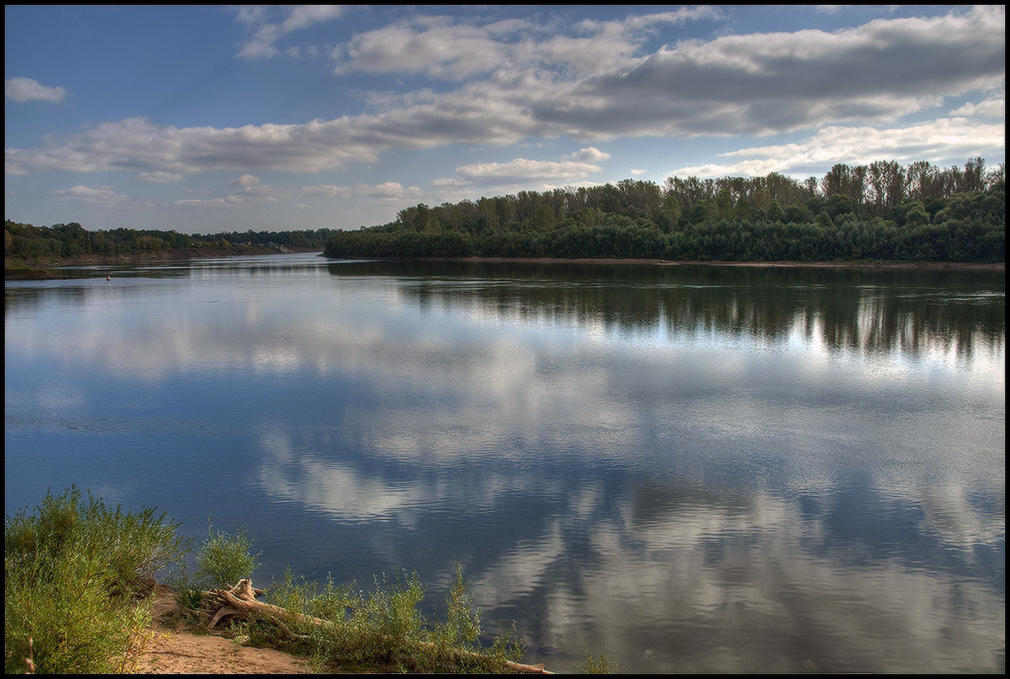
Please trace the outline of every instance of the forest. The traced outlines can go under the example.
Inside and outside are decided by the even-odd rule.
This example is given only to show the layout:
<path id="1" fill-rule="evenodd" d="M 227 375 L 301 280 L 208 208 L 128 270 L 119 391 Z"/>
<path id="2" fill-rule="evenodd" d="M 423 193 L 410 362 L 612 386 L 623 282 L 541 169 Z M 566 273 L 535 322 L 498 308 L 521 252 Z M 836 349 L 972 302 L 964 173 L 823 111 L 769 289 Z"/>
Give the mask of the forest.
<path id="1" fill-rule="evenodd" d="M 752 262 L 785 261 L 812 262 L 843 261 L 1005 262 L 1005 165 L 987 170 L 984 159 L 972 158 L 962 167 L 941 168 L 923 160 L 904 166 L 892 160 L 857 166 L 837 164 L 821 178 L 811 177 L 802 182 L 773 172 L 765 177 L 708 179 L 671 177 L 661 186 L 653 182 L 628 179 L 608 185 L 533 191 L 430 207 L 422 203 L 399 211 L 396 221 L 383 225 L 333 233 L 326 242 L 325 256 L 337 258 L 410 257 L 450 257 L 615 258 Z"/>
<path id="2" fill-rule="evenodd" d="M 85 258 L 117 257 L 154 254 L 171 250 L 193 250 L 208 249 L 241 252 L 323 249 L 327 238 L 336 231 L 331 229 L 279 232 L 235 232 L 206 235 L 186 235 L 175 231 L 139 230 L 124 228 L 92 231 L 75 222 L 47 227 L 5 220 L 5 259 L 39 262 L 55 262 Z"/>
<path id="3" fill-rule="evenodd" d="M 5 220 L 5 259 L 36 262 L 157 254 L 170 250 L 210 249 L 240 253 L 320 249 L 331 258 L 519 257 L 528 258 L 611 258 L 754 262 L 785 261 L 810 262 L 868 261 L 1005 263 L 1005 164 L 987 170 L 984 158 L 971 158 L 964 165 L 941 168 L 923 160 L 904 166 L 892 160 L 857 166 L 838 164 L 823 176 L 799 181 L 774 172 L 763 177 L 706 179 L 669 177 L 664 184 L 628 179 L 612 184 L 560 188 L 428 206 L 423 203 L 400 210 L 394 222 L 355 230 L 249 231 L 205 235 L 123 228 L 90 231 L 75 222 L 44 227 Z"/>

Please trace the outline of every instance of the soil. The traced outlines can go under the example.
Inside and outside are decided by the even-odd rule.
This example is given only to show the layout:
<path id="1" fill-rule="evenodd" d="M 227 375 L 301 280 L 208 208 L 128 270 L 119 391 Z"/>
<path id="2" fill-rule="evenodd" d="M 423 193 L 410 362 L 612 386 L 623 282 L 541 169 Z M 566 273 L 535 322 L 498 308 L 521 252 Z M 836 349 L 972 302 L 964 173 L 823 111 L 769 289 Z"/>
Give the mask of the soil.
<path id="1" fill-rule="evenodd" d="M 199 673 L 222 674 L 281 674 L 304 673 L 312 671 L 307 660 L 295 657 L 279 651 L 242 646 L 233 640 L 217 636 L 196 634 L 187 630 L 183 627 L 171 589 L 160 584 L 155 587 L 154 599 L 151 606 L 153 638 L 137 663 L 135 672 L 146 674 L 182 674 Z"/>

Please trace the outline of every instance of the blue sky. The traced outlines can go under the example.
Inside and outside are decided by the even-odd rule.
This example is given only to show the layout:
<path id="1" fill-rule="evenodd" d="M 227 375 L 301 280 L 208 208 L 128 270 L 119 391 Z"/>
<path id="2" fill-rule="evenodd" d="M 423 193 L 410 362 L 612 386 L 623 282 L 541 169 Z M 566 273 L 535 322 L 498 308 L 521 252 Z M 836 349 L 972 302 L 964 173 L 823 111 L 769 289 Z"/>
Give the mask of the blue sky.
<path id="1" fill-rule="evenodd" d="M 357 227 L 391 221 L 403 207 L 635 178 L 663 183 L 668 176 L 821 176 L 834 164 L 927 160 L 945 167 L 981 155 L 990 167 L 1005 161 L 1005 8 L 900 6 L 766 7 L 592 6 L 387 6 L 223 7 L 5 6 L 5 218 L 42 225 L 75 221 L 90 229 L 151 228 L 193 233 Z"/>

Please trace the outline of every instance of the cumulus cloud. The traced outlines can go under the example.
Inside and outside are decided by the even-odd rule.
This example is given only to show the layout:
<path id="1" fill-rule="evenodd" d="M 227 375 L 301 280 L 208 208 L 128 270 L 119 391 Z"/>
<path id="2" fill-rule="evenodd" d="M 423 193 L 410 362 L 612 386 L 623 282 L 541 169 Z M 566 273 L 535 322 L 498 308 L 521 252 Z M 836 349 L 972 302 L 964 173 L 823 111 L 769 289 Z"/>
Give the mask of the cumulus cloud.
<path id="1" fill-rule="evenodd" d="M 62 87 L 51 87 L 45 86 L 32 79 L 23 77 L 13 77 L 5 80 L 5 97 L 19 103 L 38 101 L 58 102 L 66 96 L 66 90 Z"/>
<path id="2" fill-rule="evenodd" d="M 102 185 L 88 186 L 79 185 L 71 188 L 51 191 L 50 195 L 62 200 L 73 201 L 104 207 L 114 207 L 130 201 L 127 196 L 115 192 L 115 187 Z"/>
<path id="3" fill-rule="evenodd" d="M 335 49 L 332 56 L 339 59 L 346 54 L 346 60 L 335 66 L 335 73 L 343 74 L 358 70 L 370 73 L 425 73 L 433 77 L 459 79 L 494 69 L 504 62 L 508 53 L 507 46 L 496 41 L 492 34 L 493 28 L 462 25 L 442 25 L 421 29 L 405 22 L 357 35 L 350 42 Z"/>
<path id="4" fill-rule="evenodd" d="M 579 27 L 592 35 L 537 38 L 537 28 L 524 27 L 518 37 L 493 35 L 487 27 L 444 24 L 424 26 L 402 23 L 359 35 L 335 53 L 346 58 L 337 65 L 337 72 L 420 73 L 435 77 L 460 79 L 494 69 L 492 80 L 472 83 L 457 92 L 431 97 L 436 108 L 451 108 L 455 94 L 516 108 L 539 135 L 568 135 L 582 139 L 607 139 L 627 135 L 687 136 L 698 135 L 767 134 L 850 121 L 884 122 L 943 103 L 944 97 L 999 86 L 1005 78 L 1005 11 L 995 6 L 933 18 L 883 19 L 833 33 L 819 30 L 722 36 L 711 41 L 689 40 L 638 57 L 641 42 L 631 29 L 684 18 L 670 13 L 634 17 L 622 22 L 582 22 Z"/>
<path id="5" fill-rule="evenodd" d="M 880 129 L 870 126 L 847 127 L 843 126 L 825 127 L 801 143 L 746 148 L 722 154 L 719 157 L 741 159 L 731 163 L 714 163 L 681 167 L 670 174 L 680 176 L 764 176 L 771 172 L 786 174 L 805 174 L 822 171 L 836 163 L 867 164 L 883 159 L 906 163 L 924 159 L 962 159 L 985 154 L 994 148 L 1005 149 L 1005 126 L 1001 124 L 984 124 L 961 117 L 951 117 L 901 127 Z"/>
<path id="6" fill-rule="evenodd" d="M 581 149 L 577 152 L 565 157 L 567 159 L 584 162 L 591 163 L 601 162 L 610 158 L 611 154 L 601 151 L 594 147 L 586 147 Z"/>
<path id="7" fill-rule="evenodd" d="M 997 98 L 989 98 L 977 103 L 969 102 L 951 112 L 952 116 L 963 116 L 967 117 L 980 116 L 1005 119 L 1005 97 L 1001 96 Z"/>
<path id="8" fill-rule="evenodd" d="M 402 135 L 384 133 L 396 120 L 377 120 L 372 115 L 293 125 L 265 124 L 231 128 L 159 126 L 142 117 L 101 124 L 84 132 L 61 139 L 46 137 L 37 149 L 5 149 L 5 169 L 12 174 L 58 170 L 85 172 L 124 170 L 195 172 L 218 169 L 233 170 L 264 168 L 300 172 L 310 172 L 342 166 L 347 162 L 376 160 L 380 152 L 394 146 L 422 148 L 436 145 L 440 141 L 410 140 L 409 129 Z"/>
<path id="9" fill-rule="evenodd" d="M 237 55 L 240 58 L 251 60 L 269 58 L 280 54 L 276 44 L 281 38 L 295 30 L 306 28 L 312 25 L 339 17 L 344 12 L 344 7 L 329 5 L 302 5 L 282 8 L 286 15 L 282 22 L 266 23 L 267 11 L 265 7 L 243 7 L 238 9 L 237 20 L 256 32 L 243 46 Z"/>
<path id="10" fill-rule="evenodd" d="M 356 71 L 371 73 L 422 73 L 435 78 L 459 80 L 490 71 L 504 72 L 528 69 L 539 65 L 550 67 L 564 66 L 585 73 L 616 66 L 636 54 L 656 26 L 719 17 L 719 11 L 713 8 L 684 8 L 673 11 L 632 16 L 620 21 L 581 21 L 575 28 L 578 35 L 570 36 L 561 33 L 568 28 L 555 20 L 534 21 L 520 20 L 497 21 L 487 24 L 460 23 L 448 17 L 419 17 L 356 35 L 349 41 L 336 47 L 331 54 L 338 62 L 334 73 L 344 74 Z"/>
<path id="11" fill-rule="evenodd" d="M 594 164 L 575 161 L 540 161 L 518 158 L 505 163 L 477 163 L 456 168 L 457 176 L 453 178 L 441 178 L 433 181 L 433 185 L 440 186 L 507 185 L 532 182 L 563 182 L 586 178 L 588 174 L 601 171 L 601 167 Z"/>
<path id="12" fill-rule="evenodd" d="M 880 126 L 968 92 L 1001 90 L 1005 76 L 1005 9 L 984 7 L 933 18 L 883 19 L 832 33 L 817 30 L 725 36 L 708 41 L 687 41 L 642 57 L 624 56 L 601 70 L 586 60 L 574 72 L 550 70 L 507 60 L 490 79 L 471 81 L 445 93 L 426 90 L 400 95 L 373 95 L 368 101 L 381 110 L 300 124 L 265 124 L 231 128 L 158 126 L 144 117 L 105 123 L 71 136 L 45 138 L 36 149 L 6 148 L 5 166 L 9 175 L 58 170 L 84 172 L 112 170 L 181 173 L 215 170 L 314 172 L 374 161 L 391 149 L 419 150 L 452 144 L 507 145 L 527 139 L 567 137 L 586 141 L 604 141 L 624 136 L 677 137 L 768 134 L 848 124 Z M 449 25 L 433 19 L 422 27 L 395 25 L 408 42 L 375 49 L 367 59 L 364 37 L 348 46 L 344 68 L 409 71 L 406 63 L 424 64 L 425 73 L 459 78 L 483 63 L 484 55 L 518 57 L 501 46 L 522 43 L 541 56 L 556 36 L 537 42 L 535 32 L 518 21 L 480 27 Z M 666 13 L 585 27 L 597 41 L 610 33 L 626 37 L 631 26 L 651 26 L 683 15 Z M 273 25 L 292 31 L 326 15 L 291 10 L 287 20 Z M 531 176 L 559 174 L 566 180 L 591 170 L 543 166 Z M 264 22 L 265 13 L 249 10 L 248 23 Z M 467 65 L 462 52 L 482 47 Z M 522 174 L 518 158 L 510 170 L 494 169 Z M 524 35 L 506 44 L 498 36 Z M 471 47 L 455 51 L 453 39 Z M 464 176 L 449 181 L 478 181 Z"/>
<path id="13" fill-rule="evenodd" d="M 182 174 L 160 171 L 154 171 L 152 172 L 142 172 L 135 177 L 135 181 L 141 181 L 155 183 L 172 183 L 180 181 L 186 178 Z"/>
<path id="14" fill-rule="evenodd" d="M 230 186 L 249 187 L 255 186 L 262 183 L 259 179 L 250 174 L 245 174 L 228 183 Z"/>
<path id="15" fill-rule="evenodd" d="M 242 187 L 238 193 L 225 197 L 180 200 L 175 202 L 175 206 L 186 207 L 236 208 L 279 202 L 284 199 L 314 197 L 330 198 L 345 197 L 361 197 L 383 202 L 399 203 L 406 199 L 418 197 L 422 191 L 417 187 L 405 187 L 397 182 L 390 181 L 375 185 L 365 185 L 345 186 L 321 184 L 313 185 L 267 185 L 251 175 L 245 175 L 228 183 L 231 186 Z M 303 203 L 296 207 L 306 207 Z"/>
<path id="16" fill-rule="evenodd" d="M 562 124 L 574 134 L 606 139 L 620 134 L 691 135 L 769 134 L 850 121 L 889 121 L 942 103 L 944 97 L 1001 85 L 1005 76 L 1005 16 L 1002 8 L 977 8 L 963 15 L 949 14 L 944 17 L 877 20 L 855 28 L 830 33 L 818 30 L 725 36 L 706 42 L 690 40 L 641 59 L 629 68 L 600 75 L 572 85 L 567 94 L 576 103 L 566 111 L 548 100 L 533 110 L 540 121 Z"/>
<path id="17" fill-rule="evenodd" d="M 380 200 L 398 200 L 419 195 L 421 190 L 417 187 L 404 187 L 397 182 L 388 181 L 377 185 L 368 185 L 360 184 L 353 186 L 328 185 L 324 184 L 299 186 L 293 185 L 261 185 L 249 186 L 244 189 L 242 195 L 247 196 L 267 196 L 277 199 L 281 198 L 319 196 L 329 198 L 345 196 L 363 197 Z"/>

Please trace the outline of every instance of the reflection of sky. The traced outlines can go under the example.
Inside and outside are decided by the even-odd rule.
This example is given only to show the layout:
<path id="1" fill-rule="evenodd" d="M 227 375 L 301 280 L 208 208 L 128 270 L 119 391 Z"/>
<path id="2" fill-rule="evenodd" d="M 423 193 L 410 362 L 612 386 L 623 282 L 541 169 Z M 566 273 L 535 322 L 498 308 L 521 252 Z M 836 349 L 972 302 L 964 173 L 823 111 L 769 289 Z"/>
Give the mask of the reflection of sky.
<path id="1" fill-rule="evenodd" d="M 941 337 L 921 336 L 888 352 L 835 347 L 824 339 L 816 309 L 801 317 L 788 333 L 728 332 L 713 324 L 683 327 L 664 321 L 628 326 L 545 307 L 492 305 L 450 281 L 419 299 L 410 280 L 305 276 L 233 279 L 211 276 L 198 280 L 120 279 L 113 287 L 78 281 L 76 290 L 8 308 L 4 327 L 7 465 L 44 439 L 51 450 L 95 440 L 102 450 L 130 442 L 132 450 L 166 456 L 165 469 L 187 469 L 177 494 L 199 504 L 196 515 L 226 511 L 186 487 L 203 464 L 239 461 L 248 470 L 241 483 L 264 539 L 287 547 L 286 556 L 311 572 L 325 572 L 330 558 L 348 565 L 354 554 L 297 547 L 298 530 L 270 513 L 328 532 L 379 562 L 443 572 L 454 555 L 464 560 L 480 605 L 502 617 L 518 619 L 533 648 L 570 667 L 603 640 L 624 669 L 647 671 L 959 670 L 1002 669 L 1005 589 L 1005 380 L 1003 340 L 966 358 Z M 122 499 L 137 482 L 116 479 L 114 469 L 81 463 L 95 475 L 87 485 Z M 165 442 L 174 436 L 193 443 L 199 454 Z M 8 502 L 19 494 L 8 476 Z"/>

